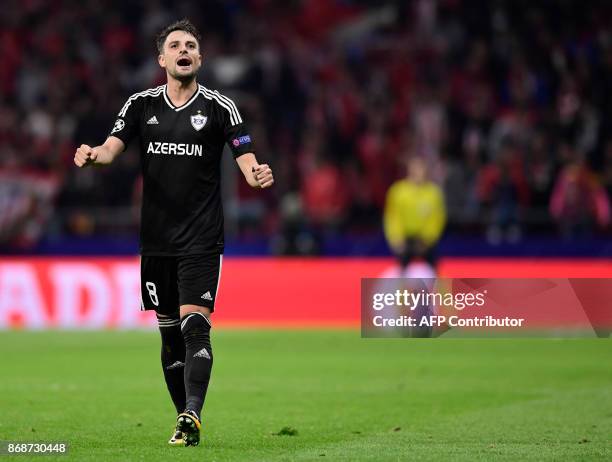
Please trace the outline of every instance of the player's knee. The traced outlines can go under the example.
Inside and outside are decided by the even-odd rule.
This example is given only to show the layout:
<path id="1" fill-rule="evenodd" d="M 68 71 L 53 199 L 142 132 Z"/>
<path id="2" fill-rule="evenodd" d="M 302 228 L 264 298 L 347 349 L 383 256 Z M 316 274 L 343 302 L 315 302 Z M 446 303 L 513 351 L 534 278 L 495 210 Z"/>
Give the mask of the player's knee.
<path id="1" fill-rule="evenodd" d="M 211 308 L 198 305 L 189 304 L 185 304 L 180 306 L 180 317 L 184 320 L 189 314 L 198 312 L 204 314 L 208 318 L 210 317 L 212 310 Z"/>
<path id="2" fill-rule="evenodd" d="M 196 349 L 200 350 L 204 347 L 210 358 L 208 359 L 212 359 L 212 352 L 210 340 L 210 336 L 211 324 L 208 318 L 201 312 L 191 312 L 182 319 L 181 326 L 181 330 L 187 350 Z"/>

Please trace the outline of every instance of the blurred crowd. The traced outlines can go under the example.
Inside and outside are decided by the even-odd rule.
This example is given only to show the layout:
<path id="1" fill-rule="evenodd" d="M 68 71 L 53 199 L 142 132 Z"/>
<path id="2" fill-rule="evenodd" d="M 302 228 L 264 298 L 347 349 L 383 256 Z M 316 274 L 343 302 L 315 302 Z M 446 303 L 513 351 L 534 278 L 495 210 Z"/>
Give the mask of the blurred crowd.
<path id="1" fill-rule="evenodd" d="M 7 0 L 0 11 L 0 45 L 4 62 L 0 69 L 0 244 L 28 247 L 43 236 L 133 233 L 138 224 L 139 178 L 138 152 L 132 147 L 107 169 L 76 169 L 71 162 L 77 144 L 101 144 L 128 95 L 165 82 L 165 76 L 157 65 L 154 35 L 174 19 L 189 17 L 203 34 L 204 65 L 199 82 L 235 98 L 249 126 L 260 159 L 273 165 L 277 185 L 262 195 L 235 178 L 225 185 L 229 234 L 272 236 L 278 253 L 315 253 L 319 237 L 327 233 L 363 234 L 381 231 L 386 192 L 394 181 L 405 176 L 405 164 L 415 155 L 426 161 L 431 177 L 445 191 L 449 230 L 459 233 L 481 233 L 491 242 L 518 241 L 527 233 L 557 233 L 572 239 L 610 232 L 610 199 L 612 184 L 612 3 L 602 0 L 481 0 L 352 1 L 348 0 L 210 0 L 205 2 L 129 1 Z"/>

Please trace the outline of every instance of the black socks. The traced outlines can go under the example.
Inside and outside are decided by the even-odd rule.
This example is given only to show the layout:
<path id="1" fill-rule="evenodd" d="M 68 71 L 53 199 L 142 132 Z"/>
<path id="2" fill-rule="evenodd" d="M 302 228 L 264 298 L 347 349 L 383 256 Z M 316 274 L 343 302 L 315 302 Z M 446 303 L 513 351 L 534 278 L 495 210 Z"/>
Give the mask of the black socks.
<path id="1" fill-rule="evenodd" d="M 184 371 L 186 351 L 179 318 L 158 318 L 158 322 L 162 340 L 161 355 L 161 361 L 164 377 L 170 394 L 178 414 L 184 411 L 186 404 L 186 400 L 184 380 Z"/>
<path id="2" fill-rule="evenodd" d="M 186 400 L 185 409 L 195 411 L 200 417 L 211 374 L 213 359 L 210 338 L 211 323 L 202 313 L 197 312 L 193 312 L 186 315 L 181 322 L 181 328 L 186 354 L 182 357 L 185 359 L 184 378 Z"/>

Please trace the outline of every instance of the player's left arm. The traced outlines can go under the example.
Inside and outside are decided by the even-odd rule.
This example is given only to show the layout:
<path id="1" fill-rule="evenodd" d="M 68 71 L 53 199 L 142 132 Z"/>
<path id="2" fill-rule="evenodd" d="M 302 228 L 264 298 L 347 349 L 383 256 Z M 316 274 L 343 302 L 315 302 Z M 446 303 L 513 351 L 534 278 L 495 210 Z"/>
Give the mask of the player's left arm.
<path id="1" fill-rule="evenodd" d="M 248 152 L 237 157 L 236 160 L 247 182 L 251 187 L 264 189 L 273 185 L 274 179 L 271 168 L 266 164 L 259 164 L 254 153 Z"/>
<path id="2" fill-rule="evenodd" d="M 213 92 L 213 97 L 218 104 L 214 106 L 218 112 L 221 123 L 225 141 L 230 149 L 247 182 L 251 187 L 264 189 L 273 185 L 274 179 L 271 168 L 266 164 L 259 164 L 254 153 L 254 148 L 251 137 L 235 103 L 229 98 L 217 92 Z"/>

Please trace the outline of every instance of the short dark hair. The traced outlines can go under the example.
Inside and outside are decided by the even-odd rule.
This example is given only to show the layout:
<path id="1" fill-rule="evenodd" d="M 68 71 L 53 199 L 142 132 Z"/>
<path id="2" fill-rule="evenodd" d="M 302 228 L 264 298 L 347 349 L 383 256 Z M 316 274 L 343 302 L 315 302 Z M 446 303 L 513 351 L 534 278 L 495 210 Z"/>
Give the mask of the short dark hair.
<path id="1" fill-rule="evenodd" d="M 188 19 L 184 18 L 173 23 L 168 26 L 159 33 L 156 38 L 156 43 L 158 51 L 161 54 L 163 51 L 164 44 L 169 34 L 175 31 L 183 31 L 193 36 L 197 41 L 199 46 L 201 41 L 201 37 L 196 28 Z"/>

